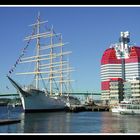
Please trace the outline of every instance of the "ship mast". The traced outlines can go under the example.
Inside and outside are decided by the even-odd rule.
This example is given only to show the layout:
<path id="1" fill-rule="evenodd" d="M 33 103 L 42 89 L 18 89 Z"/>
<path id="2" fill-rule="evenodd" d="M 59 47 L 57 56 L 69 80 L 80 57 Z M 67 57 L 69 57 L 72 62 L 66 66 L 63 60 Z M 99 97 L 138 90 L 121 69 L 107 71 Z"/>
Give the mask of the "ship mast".
<path id="1" fill-rule="evenodd" d="M 35 86 L 36 84 L 36 89 L 39 89 L 39 67 L 40 59 L 39 61 L 40 49 L 40 38 L 41 37 L 37 36 L 37 43 L 36 50 L 36 54 L 37 58 L 36 56 L 37 59 L 35 71 L 36 72 L 35 75 L 35 79 L 36 83 Z M 40 32 L 40 13 L 38 13 L 37 24 L 37 34 L 41 33 Z"/>
<path id="2" fill-rule="evenodd" d="M 67 43 L 68 42 L 64 43 L 62 41 L 62 34 L 60 33 L 55 33 L 53 27 L 53 26 L 45 32 L 41 32 L 43 31 L 41 27 L 41 25 L 49 21 L 40 21 L 40 13 L 38 13 L 38 17 L 36 23 L 35 23 L 29 26 L 33 26 L 35 29 L 35 34 L 27 36 L 24 40 L 30 41 L 35 39 L 36 43 L 36 51 L 34 56 L 31 56 L 22 58 L 20 63 L 29 63 L 31 62 L 35 64 L 35 68 L 32 71 L 16 73 L 18 75 L 33 75 L 35 76 L 34 81 L 35 79 L 35 86 L 38 90 L 41 85 L 40 79 L 43 83 L 46 83 L 42 85 L 46 85 L 47 83 L 48 82 L 43 82 L 44 80 L 48 81 L 49 87 L 47 91 L 48 94 L 48 90 L 50 95 L 54 95 L 52 94 L 55 93 L 55 89 L 57 89 L 58 90 L 60 95 L 62 95 L 64 91 L 64 84 L 67 83 L 67 85 L 70 84 L 70 80 L 71 81 L 67 73 L 68 73 L 74 69 L 70 67 L 68 63 L 69 63 L 68 60 L 66 60 L 64 56 L 70 55 L 71 51 L 64 51 L 64 48 L 63 48 Z M 70 87 L 67 86 L 66 89 L 67 93 Z"/>
<path id="3" fill-rule="evenodd" d="M 70 95 L 71 91 L 71 85 L 70 74 L 69 70 L 70 66 L 69 61 L 69 57 L 68 59 L 67 68 L 68 72 L 67 79 L 68 77 L 67 81 L 68 79 L 67 86 L 67 94 Z"/>
<path id="4" fill-rule="evenodd" d="M 62 95 L 63 89 L 63 72 L 62 71 L 63 65 L 62 61 L 63 63 L 63 54 L 62 56 L 63 51 L 62 44 L 62 35 L 60 35 L 60 45 L 61 43 L 60 48 L 60 95 Z"/>
<path id="5" fill-rule="evenodd" d="M 53 93 L 53 86 L 52 88 L 53 84 L 52 86 L 53 82 L 52 79 L 53 81 L 53 27 L 52 25 L 51 32 L 51 38 L 50 42 L 51 40 L 50 49 L 50 78 L 49 76 L 50 80 L 49 78 L 50 82 L 50 95 L 54 94 Z"/>

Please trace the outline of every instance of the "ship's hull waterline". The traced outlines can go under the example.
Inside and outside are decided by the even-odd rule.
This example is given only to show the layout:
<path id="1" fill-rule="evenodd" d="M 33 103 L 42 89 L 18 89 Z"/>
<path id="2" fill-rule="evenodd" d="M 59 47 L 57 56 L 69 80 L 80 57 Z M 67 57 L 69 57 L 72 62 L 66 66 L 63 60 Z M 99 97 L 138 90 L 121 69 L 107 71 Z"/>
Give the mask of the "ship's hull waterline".
<path id="1" fill-rule="evenodd" d="M 23 108 L 25 111 L 26 112 L 36 112 L 51 111 L 60 111 L 65 109 L 65 107 L 66 107 L 64 102 L 60 99 L 55 99 L 51 97 L 45 95 L 41 95 L 39 92 L 38 95 L 34 95 L 27 97 L 23 96 L 22 99 Z"/>
<path id="2" fill-rule="evenodd" d="M 28 91 L 23 90 L 16 82 L 9 77 L 8 78 L 15 87 L 19 92 L 18 92 L 20 96 L 22 103 L 23 108 L 25 112 L 42 112 L 46 111 L 50 112 L 55 111 L 62 111 L 66 109 L 66 101 L 62 100 L 61 96 L 50 96 L 45 94 L 45 92 L 39 90 L 33 89 L 31 89 Z"/>

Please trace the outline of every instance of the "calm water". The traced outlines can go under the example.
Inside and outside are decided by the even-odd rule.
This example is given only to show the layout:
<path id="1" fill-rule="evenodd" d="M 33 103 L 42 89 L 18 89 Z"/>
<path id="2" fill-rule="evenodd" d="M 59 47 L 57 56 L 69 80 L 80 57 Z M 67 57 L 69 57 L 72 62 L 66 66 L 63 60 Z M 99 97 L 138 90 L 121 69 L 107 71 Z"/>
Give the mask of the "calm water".
<path id="1" fill-rule="evenodd" d="M 7 111 L 7 107 L 0 107 L 0 118 L 7 118 L 7 116 L 12 117 L 18 117 L 22 119 L 20 123 L 5 125 L 0 125 L 0 133 L 24 133 L 22 134 L 29 133 L 46 133 L 44 134 L 53 133 L 87 133 L 91 134 L 98 133 L 98 134 L 103 133 L 109 133 L 113 134 L 120 133 L 132 133 L 136 134 L 140 133 L 140 115 L 122 115 L 109 112 L 89 112 L 69 113 L 64 112 L 44 113 L 29 113 L 25 114 L 20 107 L 13 108 L 9 108 L 10 112 Z"/>

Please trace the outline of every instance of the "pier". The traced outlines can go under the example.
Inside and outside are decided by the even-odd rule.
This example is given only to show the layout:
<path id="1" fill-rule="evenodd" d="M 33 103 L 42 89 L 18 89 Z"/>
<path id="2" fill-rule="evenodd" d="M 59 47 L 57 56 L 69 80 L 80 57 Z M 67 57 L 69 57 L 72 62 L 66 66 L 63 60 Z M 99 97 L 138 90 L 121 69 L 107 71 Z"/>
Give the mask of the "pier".
<path id="1" fill-rule="evenodd" d="M 110 107 L 109 106 L 97 105 L 71 105 L 70 107 L 65 110 L 68 112 L 76 112 L 89 111 L 109 111 L 110 109 Z"/>
<path id="2" fill-rule="evenodd" d="M 0 125 L 4 125 L 9 124 L 18 123 L 22 120 L 18 119 L 9 118 L 7 119 L 1 119 L 0 121 Z"/>
<path id="3" fill-rule="evenodd" d="M 110 107 L 109 106 L 105 106 L 101 105 L 102 106 L 85 106 L 86 111 L 109 111 L 110 109 Z"/>

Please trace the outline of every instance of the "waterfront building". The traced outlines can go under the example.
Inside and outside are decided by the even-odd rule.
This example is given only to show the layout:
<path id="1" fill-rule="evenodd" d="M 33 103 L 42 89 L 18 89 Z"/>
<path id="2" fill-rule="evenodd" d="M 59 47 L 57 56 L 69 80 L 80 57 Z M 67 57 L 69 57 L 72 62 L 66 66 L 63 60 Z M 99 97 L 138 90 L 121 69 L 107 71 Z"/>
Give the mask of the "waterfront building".
<path id="1" fill-rule="evenodd" d="M 110 81 L 110 104 L 116 104 L 123 100 L 124 91 L 123 88 L 123 79 L 121 78 L 111 78 Z"/>
<path id="2" fill-rule="evenodd" d="M 131 94 L 133 98 L 140 100 L 140 79 L 135 78 L 135 79 L 129 80 L 129 83 L 131 84 L 130 87 L 131 87 Z M 129 92 L 128 93 L 129 93 Z M 130 95 L 130 94 L 129 94 Z"/>
<path id="3" fill-rule="evenodd" d="M 101 90 L 102 92 L 101 99 L 104 104 L 113 104 L 117 103 L 121 101 L 126 97 L 130 96 L 138 98 L 140 98 L 140 47 L 131 45 L 129 44 L 130 40 L 130 33 L 128 32 L 121 32 L 120 38 L 119 39 L 119 43 L 117 43 L 106 49 L 103 54 L 101 60 Z"/>

